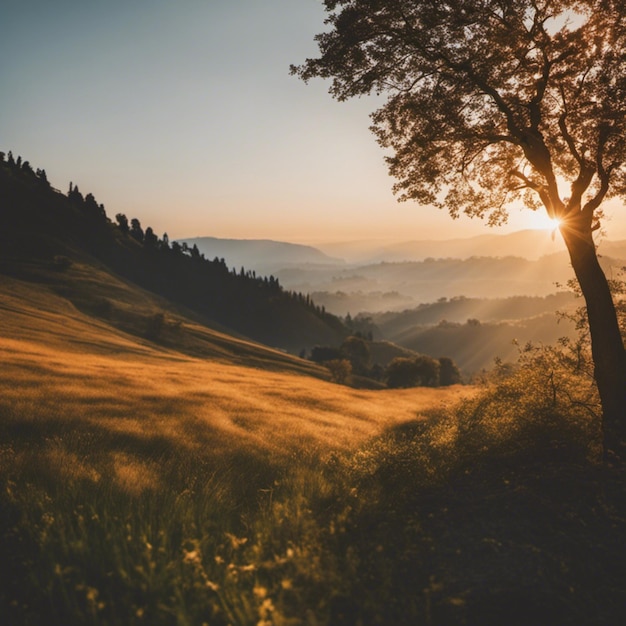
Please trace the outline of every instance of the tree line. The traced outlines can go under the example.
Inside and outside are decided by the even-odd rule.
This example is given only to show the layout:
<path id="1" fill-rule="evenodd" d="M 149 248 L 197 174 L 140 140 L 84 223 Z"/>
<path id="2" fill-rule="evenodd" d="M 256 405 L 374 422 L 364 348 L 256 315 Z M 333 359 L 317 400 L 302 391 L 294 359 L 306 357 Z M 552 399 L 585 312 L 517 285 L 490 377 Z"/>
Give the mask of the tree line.
<path id="1" fill-rule="evenodd" d="M 390 388 L 406 388 L 420 386 L 431 387 L 448 386 L 462 382 L 460 371 L 455 362 L 449 357 L 434 358 L 424 354 L 418 354 L 407 356 L 396 356 L 384 365 L 372 361 L 371 354 L 372 334 L 363 335 L 359 330 L 345 339 L 338 348 L 327 346 L 314 346 L 308 358 L 327 367 L 334 381 L 343 384 L 347 383 L 354 376 L 373 380 L 383 384 Z"/>
<path id="2" fill-rule="evenodd" d="M 117 213 L 114 220 L 109 219 L 103 204 L 98 202 L 92 193 L 83 194 L 76 183 L 71 182 L 65 194 L 51 187 L 44 170 L 33 170 L 29 163 L 11 153 L 0 153 L 0 163 L 6 190 L 5 201 L 11 210 L 2 215 L 5 232 L 21 233 L 20 254 L 44 255 L 47 246 L 41 245 L 41 238 L 49 242 L 50 236 L 69 241 L 103 261 L 117 273 L 131 280 L 140 286 L 190 308 L 227 327 L 264 343 L 297 352 L 304 347 L 309 349 L 318 342 L 340 342 L 350 332 L 339 319 L 314 302 L 308 294 L 285 290 L 275 276 L 258 276 L 254 270 L 229 268 L 223 258 L 206 259 L 197 247 L 171 240 L 166 233 L 159 237 L 150 226 L 144 228 L 138 218 Z"/>

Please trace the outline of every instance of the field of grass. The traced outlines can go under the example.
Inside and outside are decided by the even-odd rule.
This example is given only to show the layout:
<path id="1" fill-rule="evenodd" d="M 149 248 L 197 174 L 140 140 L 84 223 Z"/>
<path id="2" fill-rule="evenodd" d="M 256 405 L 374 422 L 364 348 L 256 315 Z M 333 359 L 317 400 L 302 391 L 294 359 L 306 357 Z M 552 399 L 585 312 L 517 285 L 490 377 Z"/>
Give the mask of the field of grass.
<path id="1" fill-rule="evenodd" d="M 362 391 L 329 383 L 324 370 L 277 352 L 209 330 L 183 317 L 176 330 L 185 352 L 115 328 L 106 320 L 86 314 L 67 298 L 66 290 L 1 278 L 0 393 L 0 444 L 2 577 L 0 611 L 13 624 L 67 624 L 189 624 L 324 623 L 332 610 L 331 599 L 342 596 L 343 574 L 324 562 L 336 558 L 319 535 L 339 537 L 342 521 L 353 505 L 343 499 L 344 481 L 338 460 L 389 428 L 420 419 L 424 411 L 444 407 L 474 393 L 468 388 Z M 132 305 L 136 319 L 151 319 L 156 305 L 147 298 Z M 115 306 L 117 312 L 129 302 L 122 297 Z"/>
<path id="2" fill-rule="evenodd" d="M 323 368 L 211 329 L 150 297 L 78 266 L 56 281 L 34 283 L 0 277 L 0 623 L 15 626 L 63 625 L 378 626 L 622 624 L 626 618 L 626 471 L 601 465 L 599 424 L 586 390 L 545 356 L 512 375 L 497 374 L 482 387 L 367 391 L 331 384 Z M 161 314 L 159 332 L 154 335 L 148 322 Z M 105 287 L 107 307 L 100 307 Z"/>

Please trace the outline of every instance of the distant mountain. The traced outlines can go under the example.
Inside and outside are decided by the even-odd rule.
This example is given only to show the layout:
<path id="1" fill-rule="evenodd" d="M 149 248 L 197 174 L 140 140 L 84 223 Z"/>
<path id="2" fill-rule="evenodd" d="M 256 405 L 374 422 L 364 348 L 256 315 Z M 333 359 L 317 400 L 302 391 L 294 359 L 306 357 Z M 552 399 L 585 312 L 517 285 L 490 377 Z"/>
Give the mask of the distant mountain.
<path id="1" fill-rule="evenodd" d="M 196 245 L 199 251 L 204 254 L 207 259 L 223 258 L 229 267 L 239 270 L 242 266 L 262 274 L 271 274 L 281 269 L 294 266 L 322 266 L 335 265 L 345 263 L 342 259 L 331 257 L 316 248 L 311 246 L 261 239 L 232 239 L 209 237 L 198 237 L 180 240 L 180 244 L 185 243 L 190 247 Z"/>
<path id="2" fill-rule="evenodd" d="M 519 295 L 534 296 L 545 296 L 558 290 L 557 283 L 564 285 L 573 274 L 565 253 L 558 253 L 535 261 L 514 257 L 471 257 L 467 259 L 448 258 L 401 262 L 383 262 L 356 267 L 340 268 L 305 268 L 284 270 L 277 273 L 279 280 L 291 289 L 307 292 L 330 311 L 340 315 L 353 314 L 363 311 L 374 312 L 406 309 L 442 298 L 452 298 L 461 296 L 479 298 L 495 298 Z M 603 259 L 603 263 L 609 263 L 611 259 Z"/>
<path id="3" fill-rule="evenodd" d="M 138 292 L 148 291 L 201 317 L 203 323 L 297 354 L 318 344 L 338 344 L 349 333 L 341 321 L 311 301 L 308 295 L 285 290 L 276 279 L 229 269 L 223 261 L 206 259 L 196 248 L 157 238 L 150 227 L 143 228 L 138 220 L 118 214 L 114 223 L 107 216 L 103 205 L 97 203 L 92 194 L 83 195 L 75 186 L 66 195 L 50 187 L 43 170 L 34 171 L 26 161 L 4 160 L 4 153 L 0 162 L 0 273 L 16 278 L 55 286 L 77 307 L 129 329 L 138 326 L 128 320 L 137 316 L 132 309 L 117 301 L 112 281 L 120 278 L 135 285 Z M 77 281 L 68 281 L 64 273 L 81 268 L 97 275 L 102 284 L 98 293 L 80 288 Z M 162 336 L 165 319 L 157 315 L 144 321 L 146 336 Z"/>
<path id="4" fill-rule="evenodd" d="M 498 257 L 507 256 L 516 256 L 533 260 L 549 254 L 564 251 L 565 249 L 561 236 L 548 230 L 523 230 L 501 235 L 496 231 L 492 234 L 479 235 L 473 237 L 442 240 L 414 240 L 382 245 L 376 242 L 351 242 L 320 245 L 320 249 L 330 254 L 342 256 L 352 263 L 360 264 L 382 262 L 420 261 L 429 258 L 455 258 L 462 259 L 478 256 Z"/>
<path id="5" fill-rule="evenodd" d="M 348 263 L 362 265 L 385 262 L 420 261 L 430 258 L 439 259 L 447 258 L 466 259 L 474 256 L 485 257 L 499 257 L 514 256 L 531 260 L 536 260 L 544 256 L 566 251 L 561 235 L 557 232 L 546 230 L 522 230 L 501 235 L 496 229 L 493 233 L 466 238 L 459 238 L 443 240 L 414 240 L 389 244 L 376 241 L 353 241 L 340 243 L 318 244 L 319 249 L 328 254 L 344 258 Z M 626 240 L 616 241 L 599 240 L 600 253 L 620 258 L 626 258 Z"/>
<path id="6" fill-rule="evenodd" d="M 494 252 L 504 252 L 502 244 L 481 246 L 483 252 L 462 258 L 444 255 L 450 250 L 443 247 L 438 257 L 430 257 L 420 260 L 398 261 L 380 261 L 359 265 L 283 269 L 276 273 L 282 284 L 291 289 L 307 292 L 328 310 L 338 315 L 353 314 L 365 311 L 369 312 L 398 311 L 440 299 L 464 296 L 470 298 L 501 298 L 515 296 L 545 296 L 556 292 L 574 276 L 567 252 L 562 251 L 532 259 L 504 254 L 498 257 Z M 616 269 L 626 265 L 626 242 L 604 242 L 599 243 L 600 261 L 608 275 L 614 274 Z M 507 235 L 505 241 L 535 241 L 532 231 L 522 231 L 519 237 L 512 239 Z M 460 255 L 460 243 L 457 251 Z"/>

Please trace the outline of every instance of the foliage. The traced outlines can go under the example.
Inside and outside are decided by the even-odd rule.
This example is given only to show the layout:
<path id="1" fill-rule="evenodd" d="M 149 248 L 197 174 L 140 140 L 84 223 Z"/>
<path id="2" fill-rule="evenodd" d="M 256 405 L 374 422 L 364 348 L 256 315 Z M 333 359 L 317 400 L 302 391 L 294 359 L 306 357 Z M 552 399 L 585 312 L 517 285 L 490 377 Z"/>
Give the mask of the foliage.
<path id="1" fill-rule="evenodd" d="M 418 384 L 419 373 L 417 364 L 414 359 L 406 357 L 396 357 L 388 365 L 385 372 L 385 376 L 388 387 L 393 388 L 413 387 Z"/>
<path id="2" fill-rule="evenodd" d="M 524 192 L 535 191 L 551 215 L 560 217 L 580 209 L 580 196 L 591 186 L 593 205 L 584 210 L 593 212 L 608 193 L 625 194 L 624 79 L 622 68 L 626 34 L 619 1 L 600 0 L 499 3 L 460 0 L 382 3 L 370 0 L 326 0 L 329 30 L 317 36 L 321 56 L 291 69 L 306 81 L 316 76 L 332 79 L 331 93 L 340 100 L 373 92 L 390 94 L 388 100 L 373 116 L 373 128 L 382 146 L 393 151 L 388 161 L 402 198 L 445 207 L 456 217 L 461 211 L 471 215 L 488 216 L 491 223 L 504 222 L 508 203 L 523 196 L 534 209 L 538 203 Z M 574 182 L 567 206 L 561 201 L 555 184 L 558 174 Z"/>
<path id="3" fill-rule="evenodd" d="M 439 384 L 442 386 L 447 386 L 461 383 L 462 378 L 458 367 L 450 357 L 441 357 L 438 359 L 439 363 Z"/>
<path id="4" fill-rule="evenodd" d="M 330 371 L 332 381 L 341 384 L 345 384 L 352 372 L 352 365 L 350 361 L 346 359 L 332 359 L 324 363 L 325 367 Z"/>
<path id="5" fill-rule="evenodd" d="M 335 360 L 339 359 L 340 355 L 339 349 L 327 346 L 314 346 L 311 352 L 310 359 L 311 360 L 317 363 L 323 363 L 331 360 Z"/>
<path id="6" fill-rule="evenodd" d="M 351 335 L 344 340 L 339 349 L 341 355 L 350 362 L 354 372 L 361 375 L 367 373 L 370 362 L 370 350 L 366 340 L 361 337 Z"/>
<path id="7" fill-rule="evenodd" d="M 388 387 L 395 388 L 421 386 L 436 387 L 434 386 L 456 384 L 460 382 L 460 375 L 458 369 L 452 360 L 447 357 L 437 360 L 424 354 L 412 358 L 406 357 L 396 357 L 390 362 L 385 371 L 385 377 Z M 441 367 L 442 359 L 444 364 L 443 379 L 441 375 Z"/>

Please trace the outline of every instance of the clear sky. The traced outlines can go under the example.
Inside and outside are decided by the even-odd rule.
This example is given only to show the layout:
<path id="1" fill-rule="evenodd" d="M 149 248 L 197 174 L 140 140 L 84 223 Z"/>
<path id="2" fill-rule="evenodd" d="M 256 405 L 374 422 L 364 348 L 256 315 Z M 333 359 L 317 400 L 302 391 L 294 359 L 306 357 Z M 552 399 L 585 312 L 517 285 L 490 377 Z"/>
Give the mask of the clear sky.
<path id="1" fill-rule="evenodd" d="M 464 218 L 455 221 L 436 209 L 395 201 L 381 150 L 367 126 L 376 101 L 367 98 L 342 104 L 333 100 L 320 80 L 307 85 L 289 75 L 289 66 L 317 53 L 313 37 L 323 29 L 324 12 L 318 0 L 33 0 L 0 3 L 0 149 L 20 155 L 35 167 L 44 167 L 52 184 L 65 191 L 71 181 L 103 203 L 110 218 L 120 211 L 173 238 L 208 236 L 314 242 L 323 240 L 452 238 L 492 232 L 481 221 Z M 537 225 L 530 211 L 514 210 L 505 232 Z M 605 224 L 610 239 L 626 238 L 626 227 L 617 210 L 615 218 Z"/>

